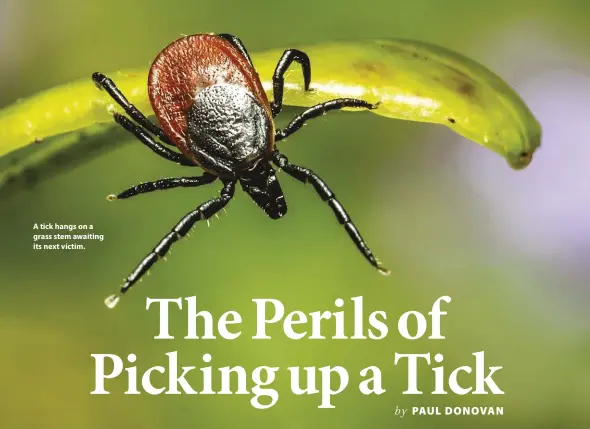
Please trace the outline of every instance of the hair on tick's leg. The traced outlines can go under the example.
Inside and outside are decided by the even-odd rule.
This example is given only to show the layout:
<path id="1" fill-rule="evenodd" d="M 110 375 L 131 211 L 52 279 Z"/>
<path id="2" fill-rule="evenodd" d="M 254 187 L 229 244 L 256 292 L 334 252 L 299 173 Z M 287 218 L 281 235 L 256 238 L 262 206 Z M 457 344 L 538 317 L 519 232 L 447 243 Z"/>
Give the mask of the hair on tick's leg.
<path id="1" fill-rule="evenodd" d="M 294 118 L 283 130 L 277 130 L 275 136 L 275 141 L 279 141 L 286 138 L 301 128 L 306 121 L 321 116 L 331 110 L 339 110 L 343 108 L 358 108 L 375 109 L 377 105 L 359 99 L 344 98 L 340 99 L 335 99 L 311 107 Z"/>
<path id="2" fill-rule="evenodd" d="M 332 209 L 338 221 L 344 228 L 358 249 L 372 266 L 376 268 L 382 275 L 389 275 L 390 271 L 381 265 L 380 261 L 375 257 L 351 219 L 347 212 L 337 199 L 335 195 L 321 178 L 312 171 L 306 168 L 290 164 L 287 158 L 278 151 L 276 149 L 273 154 L 273 162 L 291 176 L 302 183 L 308 183 L 312 184 L 318 194 Z"/>
<path id="3" fill-rule="evenodd" d="M 155 153 L 163 158 L 181 165 L 194 167 L 198 166 L 197 164 L 180 153 L 172 151 L 154 140 L 152 136 L 141 127 L 135 124 L 123 115 L 114 112 L 113 116 L 115 121 L 125 129 L 132 134 Z"/>
<path id="4" fill-rule="evenodd" d="M 127 99 L 110 78 L 99 72 L 95 72 L 92 76 L 93 81 L 100 87 L 106 91 L 124 110 L 133 120 L 148 131 L 155 135 L 164 143 L 173 146 L 175 146 L 164 133 L 163 130 L 152 122 L 132 104 Z"/>
<path id="5" fill-rule="evenodd" d="M 169 178 L 160 179 L 156 181 L 140 183 L 123 191 L 116 195 L 112 194 L 106 197 L 109 201 L 129 198 L 143 193 L 147 193 L 159 190 L 165 190 L 180 187 L 196 187 L 214 182 L 218 177 L 212 174 L 205 172 L 203 175 L 191 177 Z"/>
<path id="6" fill-rule="evenodd" d="M 203 220 L 207 220 L 227 205 L 234 195 L 236 181 L 225 182 L 220 197 L 212 199 L 200 205 L 194 210 L 185 215 L 172 229 L 138 265 L 132 273 L 127 278 L 119 293 L 110 296 L 105 300 L 105 304 L 110 308 L 114 307 L 122 295 L 126 293 L 159 259 L 164 258 L 173 244 L 177 241 L 186 236 L 196 222 Z"/>
<path id="7" fill-rule="evenodd" d="M 270 103 L 271 107 L 272 116 L 275 117 L 281 112 L 282 108 L 284 85 L 284 74 L 293 62 L 298 62 L 301 66 L 304 79 L 304 87 L 305 91 L 308 91 L 311 83 L 311 69 L 310 60 L 307 54 L 299 50 L 293 49 L 285 50 L 277 65 L 273 77 L 273 101 Z"/>

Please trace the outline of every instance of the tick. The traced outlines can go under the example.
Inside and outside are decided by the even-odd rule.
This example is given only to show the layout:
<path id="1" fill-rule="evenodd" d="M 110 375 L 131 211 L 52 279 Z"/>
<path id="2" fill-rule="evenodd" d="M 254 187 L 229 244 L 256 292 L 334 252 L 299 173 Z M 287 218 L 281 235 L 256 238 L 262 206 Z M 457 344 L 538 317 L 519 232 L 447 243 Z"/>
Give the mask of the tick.
<path id="1" fill-rule="evenodd" d="M 203 203 L 184 216 L 138 265 L 128 277 L 118 293 L 107 298 L 104 303 L 110 308 L 160 259 L 164 257 L 174 243 L 184 237 L 198 221 L 207 220 L 226 206 L 233 197 L 237 183 L 271 219 L 279 219 L 287 213 L 287 205 L 273 165 L 279 168 L 300 182 L 310 183 L 318 194 L 332 209 L 336 217 L 367 261 L 382 274 L 389 274 L 373 254 L 343 207 L 325 182 L 311 170 L 291 163 L 277 148 L 276 143 L 288 137 L 300 129 L 305 122 L 331 111 L 347 107 L 373 109 L 378 106 L 359 99 L 341 98 L 315 105 L 297 116 L 282 130 L 276 130 L 273 119 L 282 111 L 284 74 L 294 61 L 301 66 L 305 90 L 310 91 L 311 69 L 309 56 L 298 49 L 289 49 L 284 52 L 277 65 L 273 76 L 273 101 L 269 102 L 257 73 L 246 49 L 240 39 L 229 34 L 199 34 L 181 38 L 168 45 L 154 60 L 148 75 L 148 95 L 159 125 L 155 124 L 130 103 L 111 79 L 98 72 L 91 76 L 98 87 L 104 89 L 121 106 L 129 117 L 114 112 L 114 120 L 159 156 L 183 166 L 199 167 L 205 171 L 199 176 L 168 178 L 138 184 L 116 195 L 109 195 L 108 200 L 121 200 L 145 193 L 179 187 L 196 187 L 220 180 L 223 186 L 219 196 Z M 166 146 L 177 147 L 177 152 Z"/>

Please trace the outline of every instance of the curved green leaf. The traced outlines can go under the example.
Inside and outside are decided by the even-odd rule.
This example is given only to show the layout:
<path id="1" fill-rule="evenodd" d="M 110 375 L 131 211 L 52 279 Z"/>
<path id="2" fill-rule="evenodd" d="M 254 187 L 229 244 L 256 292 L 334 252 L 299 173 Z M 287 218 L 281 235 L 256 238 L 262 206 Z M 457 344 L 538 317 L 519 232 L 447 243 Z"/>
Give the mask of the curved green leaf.
<path id="1" fill-rule="evenodd" d="M 340 97 L 356 97 L 380 105 L 373 113 L 390 118 L 444 124 L 459 134 L 503 156 L 513 168 L 522 168 L 528 165 L 534 152 L 540 144 L 541 134 L 540 125 L 521 98 L 501 79 L 485 67 L 459 54 L 437 46 L 419 42 L 389 39 L 358 42 L 335 42 L 299 47 L 310 55 L 312 63 L 312 92 L 303 92 L 302 77 L 296 66 L 286 76 L 284 103 L 288 105 L 307 106 Z M 112 123 L 111 112 L 120 109 L 104 91 L 100 91 L 89 77 L 50 89 L 0 110 L 0 156 L 33 142 L 38 142 L 48 137 L 85 128 L 98 123 Z M 107 73 L 134 105 L 147 114 L 152 114 L 147 94 L 147 69 Z M 282 52 L 280 49 L 251 54 L 267 93 L 272 91 L 271 79 L 276 63 Z"/>

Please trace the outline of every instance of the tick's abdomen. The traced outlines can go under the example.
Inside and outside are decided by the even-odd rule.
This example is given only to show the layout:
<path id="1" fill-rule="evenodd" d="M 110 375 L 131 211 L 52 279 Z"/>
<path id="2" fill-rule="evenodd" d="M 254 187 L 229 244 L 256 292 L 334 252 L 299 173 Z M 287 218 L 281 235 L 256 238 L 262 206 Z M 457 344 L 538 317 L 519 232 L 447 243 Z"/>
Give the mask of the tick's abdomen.
<path id="1" fill-rule="evenodd" d="M 191 108 L 188 113 L 188 145 L 195 159 L 204 167 L 213 172 L 222 173 L 211 163 L 211 159 L 236 173 L 250 169 L 255 163 L 268 155 L 273 131 L 270 119 L 259 102 L 254 97 L 245 86 L 226 84 L 219 84 L 210 86 L 199 91 Z"/>

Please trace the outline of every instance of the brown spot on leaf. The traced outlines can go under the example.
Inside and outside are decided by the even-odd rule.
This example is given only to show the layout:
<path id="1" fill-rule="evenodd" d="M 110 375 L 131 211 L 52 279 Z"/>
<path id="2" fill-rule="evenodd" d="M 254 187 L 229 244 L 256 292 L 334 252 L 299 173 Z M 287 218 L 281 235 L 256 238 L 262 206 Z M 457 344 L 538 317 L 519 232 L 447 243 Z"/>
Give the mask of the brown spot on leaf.
<path id="1" fill-rule="evenodd" d="M 378 62 L 363 61 L 361 62 L 354 63 L 353 67 L 358 71 L 364 74 L 369 73 L 376 74 L 382 76 L 387 74 L 387 68 L 385 64 Z"/>
<path id="2" fill-rule="evenodd" d="M 451 81 L 455 90 L 461 94 L 470 97 L 474 97 L 476 92 L 477 84 L 472 78 L 461 70 L 447 64 L 447 67 L 452 73 Z"/>
<path id="3" fill-rule="evenodd" d="M 474 83 L 472 81 L 470 82 L 465 81 L 463 82 L 459 82 L 459 85 L 457 89 L 460 93 L 469 96 L 467 97 L 472 97 L 474 96 L 476 91 L 476 87 Z"/>

